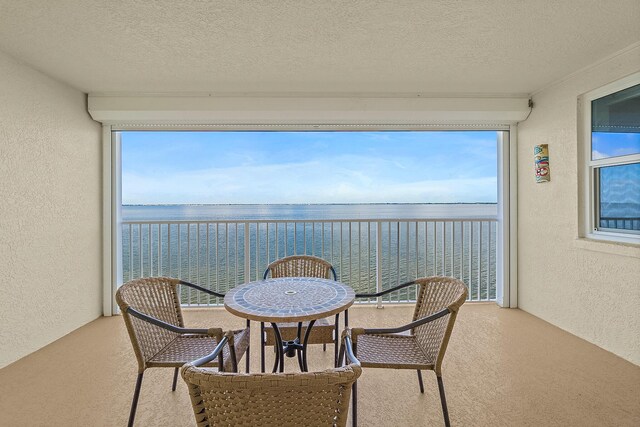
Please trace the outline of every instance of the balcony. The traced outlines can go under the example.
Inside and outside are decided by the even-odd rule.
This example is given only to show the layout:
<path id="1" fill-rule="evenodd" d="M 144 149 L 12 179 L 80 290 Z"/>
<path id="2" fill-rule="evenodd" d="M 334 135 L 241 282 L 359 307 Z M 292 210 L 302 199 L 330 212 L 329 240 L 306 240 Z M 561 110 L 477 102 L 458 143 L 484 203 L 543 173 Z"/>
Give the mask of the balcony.
<path id="1" fill-rule="evenodd" d="M 612 158 L 593 148 L 593 134 L 621 131 L 615 116 L 637 117 L 620 93 L 640 85 L 640 2 L 584 0 L 511 2 L 496 0 L 481 2 L 406 1 L 402 2 L 246 2 L 114 2 L 94 1 L 0 1 L 0 190 L 0 272 L 4 282 L 0 302 L 0 425 L 126 425 L 137 368 L 121 316 L 115 315 L 113 293 L 120 283 L 139 276 L 172 275 L 222 291 L 260 277 L 268 261 L 290 254 L 314 254 L 327 259 L 338 269 L 339 279 L 362 291 L 382 290 L 420 275 L 447 274 L 462 278 L 470 288 L 469 300 L 462 308 L 442 367 L 453 426 L 640 426 L 640 245 L 637 238 L 640 220 L 600 209 L 609 199 L 606 169 L 638 164 L 638 150 L 615 149 Z M 503 132 L 498 159 L 487 161 L 484 148 L 445 161 L 427 147 L 412 152 L 430 157 L 406 172 L 460 163 L 463 158 L 498 166 L 498 201 L 505 210 L 489 218 L 387 218 L 368 220 L 347 215 L 331 221 L 244 221 L 237 214 L 232 221 L 120 222 L 123 147 L 114 135 L 126 131 L 348 131 L 488 130 Z M 367 369 L 360 382 L 360 421 L 365 426 L 443 425 L 434 376 L 425 374 L 426 393 L 420 395 L 414 372 Z M 145 376 L 136 425 L 195 425 L 184 383 L 172 394 L 170 370 L 150 370 Z M 352 309 L 350 325 L 393 326 L 411 317 L 413 293 L 401 291 L 383 299 L 365 301 Z M 238 327 L 245 324 L 222 309 L 219 301 L 180 291 L 188 325 Z M 536 182 L 533 153 L 538 145 L 548 145 L 549 183 Z M 332 352 L 313 346 L 309 361 L 313 370 L 329 366 Z M 242 166 L 203 187 L 203 195 L 216 186 L 234 191 L 223 179 L 245 174 Z M 136 165 L 147 166 L 158 148 L 150 145 Z M 186 186 L 168 178 L 160 183 L 180 195 Z M 637 178 L 619 187 L 637 196 Z M 260 366 L 253 333 L 252 368 Z M 196 158 L 187 156 L 190 173 L 200 169 Z M 175 144 L 169 156 L 186 153 L 184 145 Z M 239 158 L 249 160 L 235 142 L 230 147 Z M 601 113 L 593 114 L 593 103 L 604 98 Z"/>

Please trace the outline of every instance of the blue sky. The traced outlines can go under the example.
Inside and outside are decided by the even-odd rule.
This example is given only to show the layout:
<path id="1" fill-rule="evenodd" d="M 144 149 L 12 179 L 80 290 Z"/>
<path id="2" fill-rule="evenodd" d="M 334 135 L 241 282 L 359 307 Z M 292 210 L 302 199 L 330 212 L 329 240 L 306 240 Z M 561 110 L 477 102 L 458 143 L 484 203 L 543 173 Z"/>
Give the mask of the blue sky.
<path id="1" fill-rule="evenodd" d="M 640 133 L 626 133 L 604 132 L 592 132 L 592 159 L 595 160 L 612 157 L 617 157 L 627 155 L 640 153 Z"/>
<path id="2" fill-rule="evenodd" d="M 426 132 L 148 132 L 122 131 L 122 204 L 289 203 L 420 203 L 497 202 L 497 133 L 493 131 Z"/>

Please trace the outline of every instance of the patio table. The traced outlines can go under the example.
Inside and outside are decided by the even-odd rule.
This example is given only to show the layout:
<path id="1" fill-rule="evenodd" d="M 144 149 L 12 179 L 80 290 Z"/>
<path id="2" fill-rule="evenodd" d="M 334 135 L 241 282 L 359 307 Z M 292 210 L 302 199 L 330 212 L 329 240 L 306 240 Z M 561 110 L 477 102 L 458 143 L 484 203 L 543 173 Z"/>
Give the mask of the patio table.
<path id="1" fill-rule="evenodd" d="M 274 365 L 273 372 L 284 372 L 284 356 L 292 357 L 297 356 L 300 369 L 304 372 L 308 371 L 307 360 L 307 344 L 311 329 L 316 320 L 339 313 L 349 308 L 354 302 L 355 294 L 352 288 L 337 281 L 318 278 L 300 277 L 288 277 L 255 281 L 242 285 L 227 292 L 224 301 L 225 308 L 231 313 L 245 319 L 268 323 L 272 325 L 276 341 L 276 359 Z M 277 323 L 297 322 L 297 337 L 293 340 L 283 342 Z M 304 337 L 302 337 L 302 323 L 309 321 Z"/>

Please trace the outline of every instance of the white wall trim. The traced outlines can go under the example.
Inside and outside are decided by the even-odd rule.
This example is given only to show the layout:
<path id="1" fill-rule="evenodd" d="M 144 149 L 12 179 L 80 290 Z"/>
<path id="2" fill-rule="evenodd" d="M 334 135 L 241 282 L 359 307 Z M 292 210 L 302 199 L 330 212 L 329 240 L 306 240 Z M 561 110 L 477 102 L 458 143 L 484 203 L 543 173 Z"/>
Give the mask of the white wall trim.
<path id="1" fill-rule="evenodd" d="M 113 276 L 112 284 L 113 306 L 112 312 L 115 314 L 119 313 L 119 308 L 115 301 L 115 291 L 122 285 L 123 271 L 123 266 L 121 262 L 116 261 L 122 259 L 122 171 L 121 138 L 119 133 L 111 131 L 112 150 L 114 162 L 112 169 L 112 186 L 113 190 L 112 195 L 112 238 L 113 246 L 112 250 L 113 264 L 112 271 Z"/>
<path id="2" fill-rule="evenodd" d="M 505 230 L 508 226 L 508 216 L 504 214 L 508 212 L 509 201 L 508 198 L 508 183 L 505 179 L 508 175 L 508 152 L 508 133 L 502 132 L 497 132 L 497 164 L 496 166 L 498 175 L 497 180 L 497 214 L 498 220 L 496 242 L 497 240 L 496 267 L 496 303 L 502 307 L 508 306 L 509 299 L 508 294 L 508 257 L 504 255 L 508 253 L 508 249 Z"/>
<path id="3" fill-rule="evenodd" d="M 300 97 L 254 96 L 223 97 L 206 94 L 186 96 L 174 95 L 106 95 L 90 94 L 88 98 L 88 109 L 93 119 L 106 124 L 141 124 L 145 125 L 170 124 L 250 125 L 255 127 L 261 125 L 371 125 L 458 124 L 512 124 L 524 119 L 529 112 L 528 98 L 434 98 L 412 97 L 393 98 L 389 97 Z"/>
<path id="4" fill-rule="evenodd" d="M 103 125 L 102 137 L 103 141 L 103 316 L 110 316 L 118 313 L 118 308 L 115 299 L 115 292 L 121 283 L 122 271 L 122 265 L 116 261 L 121 258 L 121 153 L 119 136 L 112 131 L 111 125 Z"/>
<path id="5" fill-rule="evenodd" d="M 499 306 L 506 308 L 517 308 L 517 201 L 515 200 L 517 187 L 517 151 L 515 147 L 517 127 L 512 125 L 509 131 L 499 133 L 498 150 L 498 213 L 499 225 L 497 238 L 499 242 L 497 257 L 497 266 L 496 301 Z"/>
<path id="6" fill-rule="evenodd" d="M 491 123 L 463 124 L 381 124 L 318 124 L 173 124 L 169 123 L 149 124 L 132 124 L 111 124 L 112 131 L 132 130 L 145 131 L 266 131 L 388 131 L 392 130 L 405 131 L 438 131 L 461 130 L 509 130 L 510 124 Z"/>
<path id="7" fill-rule="evenodd" d="M 103 171 L 102 176 L 103 186 L 103 210 L 102 208 L 103 235 L 103 316 L 111 316 L 113 313 L 113 294 L 112 285 L 113 281 L 112 232 L 112 183 L 113 171 L 111 133 L 111 127 L 108 125 L 102 125 L 102 155 Z"/>
<path id="8" fill-rule="evenodd" d="M 509 152 L 508 165 L 509 175 L 508 179 L 509 187 L 508 197 L 509 201 L 509 208 L 508 212 L 509 218 L 508 238 L 509 260 L 509 307 L 514 308 L 518 308 L 518 155 L 518 129 L 517 125 L 512 125 L 509 134 Z"/>

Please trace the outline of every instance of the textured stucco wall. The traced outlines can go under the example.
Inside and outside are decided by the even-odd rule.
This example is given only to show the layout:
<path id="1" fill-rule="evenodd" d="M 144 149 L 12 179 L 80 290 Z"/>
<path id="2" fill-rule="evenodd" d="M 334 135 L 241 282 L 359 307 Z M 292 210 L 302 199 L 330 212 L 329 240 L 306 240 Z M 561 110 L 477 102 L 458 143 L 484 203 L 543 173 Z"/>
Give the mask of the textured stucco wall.
<path id="1" fill-rule="evenodd" d="M 34 351 L 101 315 L 101 132 L 99 124 L 91 120 L 86 110 L 86 95 L 17 62 L 0 51 L 0 281 L 0 368 Z"/>
<path id="2" fill-rule="evenodd" d="M 578 140 L 578 128 L 580 121 L 577 104 L 578 96 L 640 70 L 640 46 L 574 75 L 564 81 L 538 93 L 533 97 L 535 107 L 529 119 L 519 125 L 518 170 L 518 303 L 520 308 L 620 356 L 636 364 L 640 364 L 640 248 L 588 241 L 578 239 L 579 185 L 578 150 L 582 149 L 584 143 Z M 549 144 L 551 182 L 536 185 L 533 164 L 533 147 L 537 144 Z"/>

